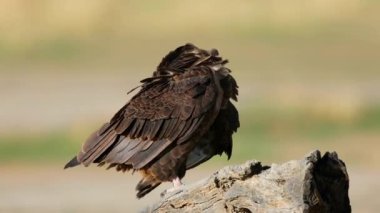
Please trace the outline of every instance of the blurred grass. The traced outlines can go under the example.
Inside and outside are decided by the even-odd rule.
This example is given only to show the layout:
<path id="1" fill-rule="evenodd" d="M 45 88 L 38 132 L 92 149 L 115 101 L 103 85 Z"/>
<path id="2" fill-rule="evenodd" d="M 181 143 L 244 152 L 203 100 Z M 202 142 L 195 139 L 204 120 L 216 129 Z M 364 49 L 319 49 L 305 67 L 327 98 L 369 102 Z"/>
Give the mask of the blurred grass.
<path id="1" fill-rule="evenodd" d="M 284 154 L 292 151 L 293 147 L 299 145 L 309 147 L 312 145 L 317 145 L 321 148 L 325 147 L 327 141 L 335 140 L 337 144 L 344 144 L 346 138 L 361 132 L 376 133 L 380 132 L 380 107 L 368 108 L 361 111 L 359 116 L 355 118 L 355 122 L 345 123 L 338 120 L 332 120 L 326 117 L 314 116 L 306 111 L 277 109 L 259 109 L 254 107 L 249 111 L 245 111 L 241 112 L 241 127 L 236 135 L 234 135 L 234 148 L 232 162 L 239 162 L 250 159 L 258 159 L 266 161 L 280 160 L 289 157 Z M 86 137 L 91 132 L 84 132 L 76 133 L 61 131 L 63 132 L 50 132 L 45 134 L 29 135 L 9 135 L 0 137 L 0 164 L 28 162 L 26 163 L 52 164 L 61 163 L 68 160 L 77 153 Z M 225 157 L 220 159 L 216 158 L 213 163 L 225 163 Z M 276 150 L 281 147 L 285 150 Z M 280 144 L 291 145 L 287 147 Z"/>
<path id="2" fill-rule="evenodd" d="M 79 147 L 77 142 L 78 138 L 73 137 L 63 132 L 58 133 L 51 133 L 38 135 L 12 136 L 2 136 L 0 139 L 0 160 L 2 164 L 6 164 L 11 162 L 32 163 L 56 163 L 61 160 L 66 158 L 76 153 Z"/>

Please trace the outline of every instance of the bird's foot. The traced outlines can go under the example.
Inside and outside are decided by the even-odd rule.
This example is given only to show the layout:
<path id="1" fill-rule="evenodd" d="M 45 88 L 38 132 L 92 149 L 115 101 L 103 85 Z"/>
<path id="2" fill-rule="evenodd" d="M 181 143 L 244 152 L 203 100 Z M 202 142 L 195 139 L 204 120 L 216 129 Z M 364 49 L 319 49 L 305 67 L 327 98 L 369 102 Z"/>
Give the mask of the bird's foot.
<path id="1" fill-rule="evenodd" d="M 167 194 L 175 194 L 179 193 L 183 191 L 182 189 L 182 185 L 183 187 L 184 185 L 178 177 L 172 180 L 173 186 L 172 188 L 164 190 L 165 191 L 161 192 L 160 196 L 163 197 Z"/>
<path id="2" fill-rule="evenodd" d="M 173 188 L 177 188 L 183 185 L 179 177 L 176 177 L 176 178 L 172 180 L 173 186 Z"/>

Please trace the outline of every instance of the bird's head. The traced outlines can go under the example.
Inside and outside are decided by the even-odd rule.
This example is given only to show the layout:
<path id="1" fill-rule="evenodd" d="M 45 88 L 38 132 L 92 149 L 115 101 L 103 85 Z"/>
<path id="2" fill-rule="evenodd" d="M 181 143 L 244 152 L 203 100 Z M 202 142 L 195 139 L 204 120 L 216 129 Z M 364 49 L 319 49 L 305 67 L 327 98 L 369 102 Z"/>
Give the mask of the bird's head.
<path id="1" fill-rule="evenodd" d="M 219 52 L 215 49 L 207 50 L 201 49 L 190 43 L 188 43 L 182 46 L 181 46 L 170 52 L 164 57 L 159 65 L 158 64 L 157 70 L 153 75 L 163 75 L 175 72 L 184 72 L 188 69 L 198 66 L 208 66 L 215 71 L 221 70 L 222 66 L 225 72 L 230 72 L 228 68 L 224 68 L 223 65 L 229 62 L 223 59 L 219 56 Z"/>

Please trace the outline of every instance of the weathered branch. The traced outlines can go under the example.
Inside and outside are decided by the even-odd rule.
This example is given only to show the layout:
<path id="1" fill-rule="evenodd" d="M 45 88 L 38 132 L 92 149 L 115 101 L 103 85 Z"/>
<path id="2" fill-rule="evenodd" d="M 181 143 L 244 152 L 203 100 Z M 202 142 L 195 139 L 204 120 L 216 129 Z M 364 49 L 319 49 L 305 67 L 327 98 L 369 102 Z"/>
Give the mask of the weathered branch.
<path id="1" fill-rule="evenodd" d="M 175 191 L 166 194 L 161 201 L 145 211 L 148 212 L 351 212 L 350 204 L 348 194 L 349 181 L 344 162 L 340 160 L 335 152 L 330 153 L 326 152 L 322 158 L 319 151 L 314 151 L 306 156 L 303 160 L 298 160 L 290 161 L 280 165 L 273 164 L 271 167 L 263 166 L 257 161 L 249 161 L 244 164 L 235 166 L 228 166 L 220 170 L 209 177 L 196 183 L 185 186 Z"/>

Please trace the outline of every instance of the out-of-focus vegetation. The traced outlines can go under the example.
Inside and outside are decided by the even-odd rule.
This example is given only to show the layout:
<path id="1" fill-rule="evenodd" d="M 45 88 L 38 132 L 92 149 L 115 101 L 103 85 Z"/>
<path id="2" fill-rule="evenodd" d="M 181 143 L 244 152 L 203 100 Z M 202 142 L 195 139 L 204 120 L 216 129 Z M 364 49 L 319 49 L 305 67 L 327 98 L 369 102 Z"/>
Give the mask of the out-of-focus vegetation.
<path id="1" fill-rule="evenodd" d="M 163 56 L 176 46 L 189 42 L 205 48 L 218 48 L 222 56 L 230 60 L 230 67 L 240 86 L 239 106 L 241 117 L 241 127 L 235 137 L 234 154 L 232 159 L 238 161 L 255 158 L 269 161 L 295 157 L 314 148 L 337 150 L 359 167 L 366 161 L 380 160 L 375 153 L 379 146 L 375 141 L 380 141 L 380 77 L 379 73 L 380 63 L 380 5 L 377 1 L 363 0 L 267 1 L 161 1 L 157 2 L 147 1 L 51 0 L 25 1 L 21 0 L 12 1 L 2 0 L 0 6 L 0 92 L 2 99 L 0 150 L 0 162 L 61 163 L 74 155 L 88 134 L 108 118 L 127 100 L 124 92 L 137 84 L 138 80 L 150 74 Z"/>
<path id="2" fill-rule="evenodd" d="M 379 147 L 375 143 L 379 138 L 377 133 L 380 129 L 380 110 L 377 108 L 367 109 L 362 111 L 360 116 L 356 118 L 354 122 L 349 123 L 317 116 L 310 112 L 304 111 L 297 111 L 289 109 L 273 109 L 253 107 L 251 111 L 242 111 L 241 124 L 243 124 L 234 138 L 235 142 L 232 162 L 237 163 L 252 158 L 261 159 L 268 162 L 272 160 L 281 161 L 298 154 L 302 155 L 306 151 L 311 148 L 327 150 L 338 150 L 344 154 L 348 154 L 348 161 L 355 166 L 362 166 L 366 163 L 365 168 L 375 166 L 376 162 L 369 163 L 367 159 L 380 160 L 377 156 L 372 156 L 374 151 L 365 151 L 366 148 Z M 42 134 L 25 135 L 25 134 L 0 137 L 0 161 L 3 163 L 25 163 L 30 164 L 41 163 L 55 164 L 66 160 L 73 155 L 78 152 L 80 143 L 86 138 L 86 131 L 80 130 L 74 130 L 68 131 L 63 130 L 58 132 L 54 131 Z M 225 164 L 226 157 L 213 159 L 213 162 L 219 164 Z"/>

